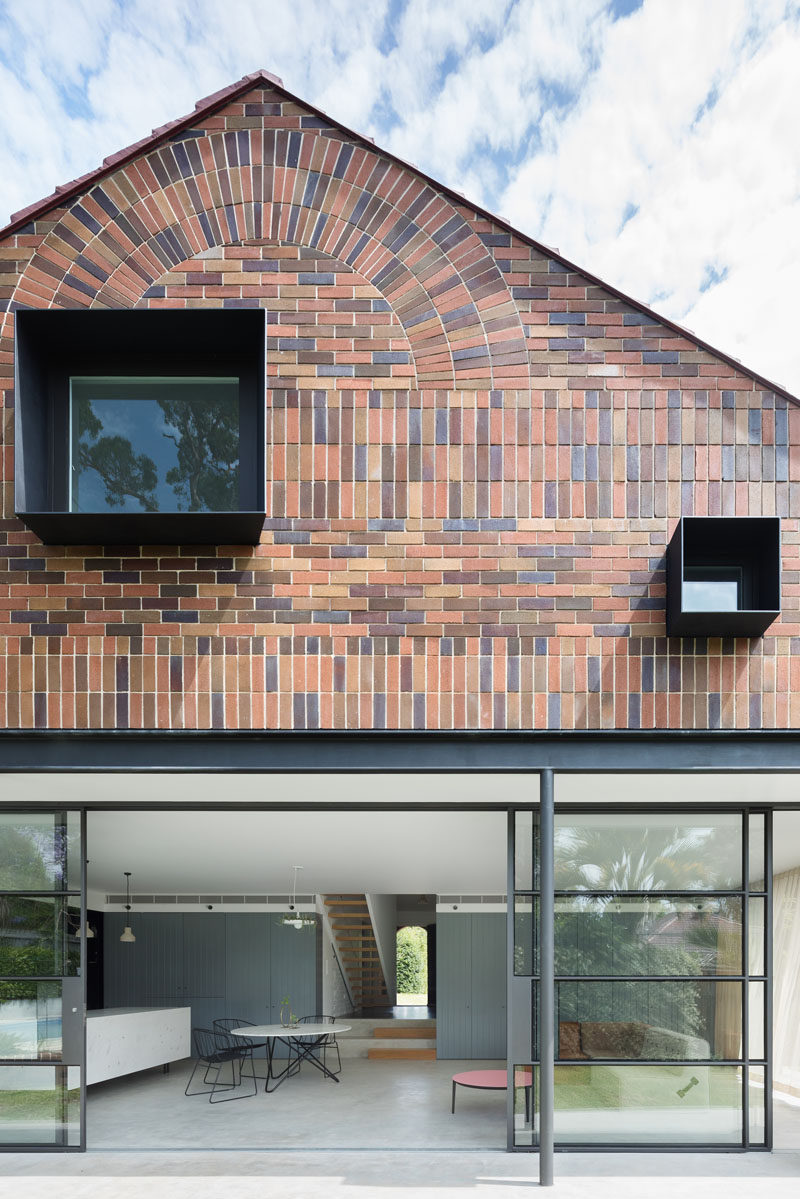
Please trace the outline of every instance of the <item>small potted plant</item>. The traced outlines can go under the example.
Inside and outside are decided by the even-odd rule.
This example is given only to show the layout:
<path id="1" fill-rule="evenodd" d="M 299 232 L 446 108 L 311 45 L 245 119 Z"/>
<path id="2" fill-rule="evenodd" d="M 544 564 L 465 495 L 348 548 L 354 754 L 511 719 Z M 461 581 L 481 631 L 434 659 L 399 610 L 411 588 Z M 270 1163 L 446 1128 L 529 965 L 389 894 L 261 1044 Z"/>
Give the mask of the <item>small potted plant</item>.
<path id="1" fill-rule="evenodd" d="M 290 996 L 286 995 L 281 1001 L 280 1014 L 280 1022 L 285 1027 L 296 1027 L 298 1023 L 298 1017 L 291 1009 L 291 1001 Z"/>

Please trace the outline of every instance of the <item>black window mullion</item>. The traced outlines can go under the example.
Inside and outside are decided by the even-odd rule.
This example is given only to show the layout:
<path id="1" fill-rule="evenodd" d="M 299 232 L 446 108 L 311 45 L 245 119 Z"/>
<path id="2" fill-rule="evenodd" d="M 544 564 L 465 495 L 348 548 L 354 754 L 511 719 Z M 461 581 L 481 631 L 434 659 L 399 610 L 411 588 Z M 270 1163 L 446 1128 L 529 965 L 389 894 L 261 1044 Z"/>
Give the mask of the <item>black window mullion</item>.
<path id="1" fill-rule="evenodd" d="M 741 1048 L 742 1068 L 742 1104 L 743 1146 L 748 1149 L 750 1144 L 749 1129 L 750 1125 L 749 1112 L 749 982 L 746 978 L 742 988 L 742 1044 Z M 749 847 L 750 821 L 750 809 L 746 809 L 742 815 L 743 896 L 742 913 L 743 968 L 747 977 L 750 966 L 749 903 L 750 858 Z"/>
<path id="2" fill-rule="evenodd" d="M 764 906 L 764 953 L 763 968 L 765 972 L 764 1001 L 765 1010 L 764 1041 L 765 1063 L 764 1068 L 764 1089 L 765 1149 L 772 1150 L 773 1144 L 773 986 L 773 819 L 771 810 L 765 810 L 764 817 L 765 857 L 765 880 L 766 894 Z"/>

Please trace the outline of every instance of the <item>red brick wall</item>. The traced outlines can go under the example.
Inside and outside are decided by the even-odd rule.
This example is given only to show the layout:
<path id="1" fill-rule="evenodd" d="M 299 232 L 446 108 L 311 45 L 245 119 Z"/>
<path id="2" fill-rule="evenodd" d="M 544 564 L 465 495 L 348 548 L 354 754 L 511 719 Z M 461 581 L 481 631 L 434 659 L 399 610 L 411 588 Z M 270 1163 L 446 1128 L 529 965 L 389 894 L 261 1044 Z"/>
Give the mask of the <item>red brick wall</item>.
<path id="1" fill-rule="evenodd" d="M 800 440 L 797 408 L 492 222 L 267 89 L 257 89 L 186 136 L 109 175 L 100 185 L 0 245 L 3 423 L 3 504 L 0 538 L 0 723 L 10 727 L 424 728 L 800 727 L 797 669 Z M 268 517 L 259 547 L 44 547 L 13 515 L 13 310 L 50 307 L 264 306 L 268 314 Z M 664 625 L 664 548 L 678 515 L 779 513 L 784 518 L 783 617 L 762 640 L 667 640 Z"/>

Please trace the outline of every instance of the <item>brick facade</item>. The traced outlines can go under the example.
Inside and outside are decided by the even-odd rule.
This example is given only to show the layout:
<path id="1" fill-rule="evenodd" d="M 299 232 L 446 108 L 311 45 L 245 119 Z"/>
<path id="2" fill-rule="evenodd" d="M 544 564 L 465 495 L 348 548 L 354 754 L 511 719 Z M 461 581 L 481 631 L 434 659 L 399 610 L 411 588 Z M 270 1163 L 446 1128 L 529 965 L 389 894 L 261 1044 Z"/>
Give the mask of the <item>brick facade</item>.
<path id="1" fill-rule="evenodd" d="M 0 725 L 15 728 L 800 728 L 800 412 L 792 400 L 568 264 L 301 105 L 279 87 L 260 81 L 176 136 L 156 138 L 135 158 L 107 171 L 60 207 L 51 206 L 0 241 L 3 432 L 0 598 Z M 268 311 L 267 518 L 259 546 L 44 547 L 13 514 L 13 323 L 17 307 L 260 307 Z M 784 518 L 782 618 L 760 639 L 666 639 L 664 549 L 680 514 L 779 515 Z"/>

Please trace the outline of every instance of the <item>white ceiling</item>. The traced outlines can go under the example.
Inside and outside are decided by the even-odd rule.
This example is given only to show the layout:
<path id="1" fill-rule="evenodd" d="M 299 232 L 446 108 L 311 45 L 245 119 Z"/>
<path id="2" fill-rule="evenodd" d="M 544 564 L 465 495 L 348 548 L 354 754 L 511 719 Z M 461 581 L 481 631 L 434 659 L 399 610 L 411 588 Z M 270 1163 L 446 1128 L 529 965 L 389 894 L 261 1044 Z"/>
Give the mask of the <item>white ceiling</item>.
<path id="1" fill-rule="evenodd" d="M 504 812 L 296 811 L 247 812 L 238 811 L 90 812 L 88 818 L 89 887 L 94 893 L 119 892 L 124 888 L 123 871 L 132 870 L 134 889 L 142 893 L 276 893 L 290 890 L 292 865 L 302 865 L 298 886 L 300 892 L 370 891 L 388 893 L 496 893 L 505 891 L 506 823 Z M 774 870 L 777 874 L 800 864 L 800 811 L 774 814 Z"/>
<path id="2" fill-rule="evenodd" d="M 78 804 L 85 803 L 124 807 L 131 804 L 183 804 L 194 807 L 200 804 L 274 804 L 285 806 L 352 804 L 373 807 L 410 804 L 489 805 L 538 802 L 538 776 L 531 774 L 444 774 L 317 774 L 174 774 L 149 772 L 140 774 L 124 773 L 8 773 L 0 776 L 3 802 Z M 696 771 L 680 774 L 556 774 L 555 802 L 589 804 L 625 803 L 640 804 L 794 803 L 800 810 L 800 775 L 743 773 L 724 774 Z"/>
<path id="3" fill-rule="evenodd" d="M 371 806 L 420 804 L 485 805 L 538 802 L 538 777 L 530 774 L 364 774 L 278 774 L 219 774 L 207 773 L 189 774 L 149 772 L 140 774 L 126 773 L 9 773 L 0 776 L 4 803 L 93 804 L 123 807 L 132 804 L 184 804 L 195 808 L 199 804 L 278 804 L 284 806 L 351 804 Z"/>
<path id="4" fill-rule="evenodd" d="M 652 804 L 690 803 L 712 805 L 723 803 L 769 804 L 778 803 L 794 803 L 800 808 L 800 775 L 789 774 L 741 773 L 724 774 L 698 771 L 680 774 L 661 773 L 645 774 L 560 774 L 556 776 L 554 791 L 556 802 L 607 804 L 611 803 Z"/>
<path id="5" fill-rule="evenodd" d="M 506 818 L 504 812 L 290 812 L 91 812 L 87 828 L 90 891 L 118 893 L 124 889 L 124 870 L 131 870 L 133 890 L 142 893 L 285 893 L 291 889 L 292 865 L 303 865 L 298 882 L 298 892 L 461 893 L 496 893 L 505 891 L 506 854 Z"/>
<path id="6" fill-rule="evenodd" d="M 292 864 L 304 865 L 299 888 L 307 892 L 338 891 L 494 893 L 505 890 L 505 813 L 501 811 L 389 811 L 390 805 L 483 805 L 487 808 L 538 801 L 538 778 L 530 774 L 150 774 L 8 774 L 1 776 L 4 803 L 97 804 L 120 810 L 132 804 L 180 805 L 185 811 L 98 811 L 89 813 L 90 890 L 117 892 L 123 887 L 123 870 L 133 871 L 135 889 L 141 892 L 274 893 L 288 890 Z M 800 864 L 800 776 L 769 774 L 717 774 L 694 772 L 679 775 L 561 774 L 555 780 L 556 803 L 645 804 L 796 803 L 796 813 L 775 813 L 775 871 Z M 276 804 L 275 811 L 196 810 L 199 804 L 224 809 L 227 804 Z M 349 805 L 362 811 L 333 811 L 335 805 Z M 297 811 L 310 804 L 321 806 L 319 811 Z"/>

